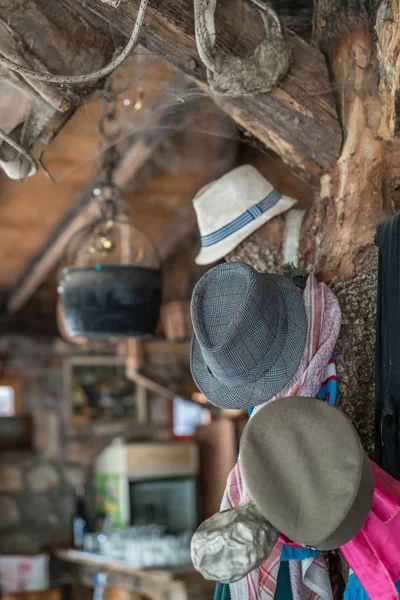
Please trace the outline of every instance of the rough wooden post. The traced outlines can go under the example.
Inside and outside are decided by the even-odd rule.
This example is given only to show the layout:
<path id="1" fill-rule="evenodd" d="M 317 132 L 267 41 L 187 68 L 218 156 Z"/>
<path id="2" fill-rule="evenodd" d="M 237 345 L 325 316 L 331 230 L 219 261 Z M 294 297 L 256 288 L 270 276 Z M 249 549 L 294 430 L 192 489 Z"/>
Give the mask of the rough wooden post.
<path id="1" fill-rule="evenodd" d="M 134 380 L 137 375 L 144 366 L 145 362 L 145 356 L 144 345 L 142 340 L 137 338 L 131 338 L 126 341 L 127 354 L 126 367 L 126 376 L 130 379 Z"/>
<path id="2" fill-rule="evenodd" d="M 352 419 L 368 452 L 372 456 L 374 439 L 374 358 L 377 267 L 377 250 L 374 245 L 374 236 L 377 225 L 400 208 L 400 173 L 398 167 L 400 156 L 398 113 L 399 67 L 397 60 L 400 38 L 396 25 L 399 11 L 396 0 L 382 3 L 359 0 L 350 4 L 341 0 L 319 0 L 316 7 L 315 22 L 315 40 L 325 54 L 343 134 L 343 143 L 339 161 L 321 177 L 320 192 L 316 194 L 312 209 L 303 227 L 300 251 L 303 264 L 332 286 L 341 303 L 343 323 L 335 354 L 339 378 L 339 405 Z M 284 221 L 276 219 L 242 244 L 227 260 L 242 259 L 262 270 L 268 269 L 276 271 L 282 267 L 281 232 Z"/>
<path id="3" fill-rule="evenodd" d="M 390 6 L 397 11 L 397 1 L 381 3 L 359 1 L 348 4 L 340 1 L 320 0 L 317 5 L 315 38 L 326 53 L 329 62 L 344 139 L 341 155 L 337 163 L 321 180 L 321 192 L 304 230 L 304 256 L 316 269 L 320 276 L 331 284 L 341 303 L 343 323 L 336 351 L 336 357 L 340 385 L 339 404 L 352 419 L 369 454 L 373 453 L 374 437 L 374 359 L 377 268 L 377 250 L 374 245 L 374 236 L 377 225 L 400 208 L 398 163 L 400 156 L 400 145 L 396 137 L 394 101 L 398 87 L 398 68 L 396 58 L 400 37 L 386 13 Z M 391 72 L 391 83 L 385 82 L 384 75 Z"/>

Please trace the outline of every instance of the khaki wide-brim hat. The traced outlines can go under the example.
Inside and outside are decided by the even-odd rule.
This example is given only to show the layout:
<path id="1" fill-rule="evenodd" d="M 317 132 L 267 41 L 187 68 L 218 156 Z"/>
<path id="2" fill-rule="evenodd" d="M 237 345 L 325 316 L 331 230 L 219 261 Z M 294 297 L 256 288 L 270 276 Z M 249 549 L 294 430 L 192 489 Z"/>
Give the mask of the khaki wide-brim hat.
<path id="1" fill-rule="evenodd" d="M 264 224 L 273 218 L 289 210 L 296 204 L 296 200 L 282 194 L 252 165 L 242 165 L 202 188 L 193 200 L 193 204 L 196 214 L 201 240 L 201 249 L 194 262 L 200 265 L 206 265 L 219 261 L 232 251 L 244 240 Z"/>
<path id="2" fill-rule="evenodd" d="M 251 418 L 244 431 L 241 442 L 240 463 L 244 479 L 253 499 L 261 513 L 275 528 L 295 543 L 322 550 L 332 550 L 345 544 L 356 535 L 364 523 L 372 504 L 374 489 L 374 479 L 371 464 L 363 449 L 358 436 L 350 421 L 339 409 L 320 400 L 301 397 L 292 397 L 275 401 L 262 409 Z"/>

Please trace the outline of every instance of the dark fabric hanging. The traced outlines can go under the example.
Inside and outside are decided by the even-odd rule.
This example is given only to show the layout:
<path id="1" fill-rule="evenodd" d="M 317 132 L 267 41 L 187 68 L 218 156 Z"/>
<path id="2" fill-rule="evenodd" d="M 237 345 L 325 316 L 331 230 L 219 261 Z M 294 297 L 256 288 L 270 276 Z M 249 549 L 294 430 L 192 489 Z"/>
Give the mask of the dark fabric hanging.
<path id="1" fill-rule="evenodd" d="M 344 593 L 346 585 L 343 575 L 343 566 L 341 556 L 339 551 L 333 551 L 326 554 L 326 556 L 329 568 L 330 577 L 332 588 L 332 592 L 333 600 L 343 600 Z"/>
<path id="2" fill-rule="evenodd" d="M 230 600 L 230 591 L 229 584 L 224 584 L 218 583 L 217 582 L 215 591 L 214 600 Z"/>
<path id="3" fill-rule="evenodd" d="M 285 562 L 281 562 L 279 568 L 277 581 L 277 585 L 275 593 L 274 600 L 293 600 L 292 590 L 290 576 L 289 562 L 287 561 Z"/>
<path id="4" fill-rule="evenodd" d="M 400 212 L 392 218 L 378 226 L 375 238 L 375 242 L 379 249 L 378 286 L 377 305 L 375 368 L 375 462 L 394 478 L 400 481 Z"/>

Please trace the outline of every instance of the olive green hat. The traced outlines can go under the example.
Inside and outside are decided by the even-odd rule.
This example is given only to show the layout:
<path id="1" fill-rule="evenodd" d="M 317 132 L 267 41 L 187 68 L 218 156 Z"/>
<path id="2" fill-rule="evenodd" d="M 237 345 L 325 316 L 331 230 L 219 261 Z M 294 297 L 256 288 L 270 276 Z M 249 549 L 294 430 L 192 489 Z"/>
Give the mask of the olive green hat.
<path id="1" fill-rule="evenodd" d="M 372 468 L 353 425 L 341 410 L 318 399 L 299 397 L 290 397 L 272 402 L 255 414 L 246 426 L 241 440 L 240 464 L 244 480 L 258 509 L 275 528 L 295 543 L 323 550 L 335 549 L 351 540 L 361 528 L 371 507 L 374 489 L 374 481 Z"/>

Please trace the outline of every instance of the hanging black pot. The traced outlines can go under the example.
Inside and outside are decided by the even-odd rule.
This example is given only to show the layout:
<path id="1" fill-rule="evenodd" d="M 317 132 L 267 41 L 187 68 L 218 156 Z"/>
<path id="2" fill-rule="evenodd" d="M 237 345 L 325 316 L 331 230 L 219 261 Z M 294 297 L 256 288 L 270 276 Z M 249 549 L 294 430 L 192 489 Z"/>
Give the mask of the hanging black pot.
<path id="1" fill-rule="evenodd" d="M 59 284 L 65 330 L 69 336 L 91 339 L 122 337 L 147 337 L 154 334 L 158 321 L 161 303 L 161 274 L 159 257 L 156 249 L 148 237 L 125 217 L 100 219 L 76 234 L 68 246 Z"/>

